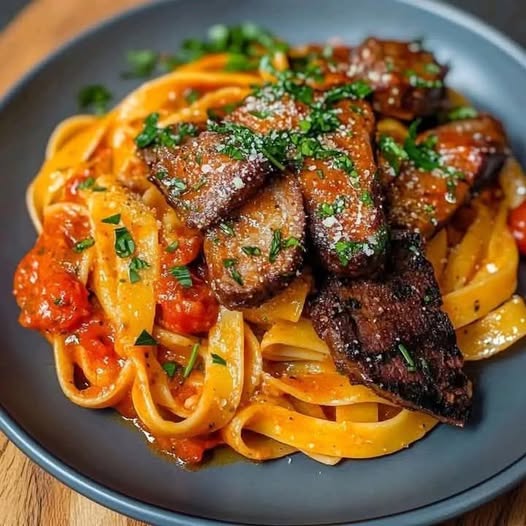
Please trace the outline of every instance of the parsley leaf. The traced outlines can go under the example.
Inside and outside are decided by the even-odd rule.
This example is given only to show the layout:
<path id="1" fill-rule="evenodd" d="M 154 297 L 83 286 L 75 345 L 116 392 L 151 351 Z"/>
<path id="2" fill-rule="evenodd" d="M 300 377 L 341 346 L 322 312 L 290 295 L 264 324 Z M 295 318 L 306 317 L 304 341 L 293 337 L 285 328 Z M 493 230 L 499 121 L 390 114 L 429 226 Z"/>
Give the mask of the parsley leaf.
<path id="1" fill-rule="evenodd" d="M 276 260 L 278 255 L 282 249 L 282 235 L 281 230 L 277 229 L 273 230 L 273 234 L 270 247 L 268 260 L 273 264 Z"/>
<path id="2" fill-rule="evenodd" d="M 195 343 L 192 348 L 191 354 L 188 362 L 185 368 L 183 373 L 183 377 L 186 378 L 189 376 L 193 369 L 197 360 L 200 345 L 199 343 Z"/>
<path id="3" fill-rule="evenodd" d="M 73 245 L 73 250 L 78 253 L 79 253 L 91 247 L 95 244 L 95 240 L 91 237 L 89 237 L 77 242 Z"/>
<path id="4" fill-rule="evenodd" d="M 119 224 L 119 223 L 121 219 L 121 214 L 119 213 L 112 215 L 105 218 L 100 221 L 107 224 Z"/>
<path id="5" fill-rule="evenodd" d="M 141 149 L 151 146 L 158 146 L 173 147 L 181 144 L 186 136 L 196 136 L 198 132 L 198 128 L 195 124 L 182 122 L 173 127 L 162 128 L 158 127 L 159 113 L 151 113 L 145 118 L 143 129 L 135 139 L 136 146 Z"/>
<path id="6" fill-rule="evenodd" d="M 221 365 L 226 366 L 227 364 L 226 360 L 221 356 L 217 354 L 213 353 L 211 353 L 212 363 Z"/>
<path id="7" fill-rule="evenodd" d="M 130 282 L 133 283 L 140 281 L 139 269 L 140 270 L 150 267 L 150 264 L 146 261 L 137 257 L 133 257 L 129 264 L 129 274 Z"/>
<path id="8" fill-rule="evenodd" d="M 107 111 L 109 102 L 112 98 L 112 95 L 110 91 L 102 85 L 98 84 L 94 84 L 83 87 L 78 94 L 78 104 L 81 110 L 90 110 L 99 115 L 103 114 Z"/>
<path id="9" fill-rule="evenodd" d="M 230 277 L 240 285 L 243 287 L 244 283 L 241 275 L 236 268 L 237 263 L 237 259 L 232 258 L 228 258 L 223 260 L 223 265 L 228 271 Z"/>
<path id="10" fill-rule="evenodd" d="M 171 361 L 162 364 L 162 367 L 164 371 L 165 371 L 169 378 L 173 378 L 177 369 L 179 368 L 179 364 L 175 362 Z"/>
<path id="11" fill-rule="evenodd" d="M 253 246 L 244 246 L 243 245 L 242 250 L 246 255 L 251 256 L 259 256 L 261 255 L 261 251 L 259 247 Z"/>
<path id="12" fill-rule="evenodd" d="M 129 257 L 134 253 L 135 249 L 135 243 L 130 233 L 126 227 L 122 227 L 115 229 L 115 242 L 114 246 L 116 254 L 121 258 Z"/>
<path id="13" fill-rule="evenodd" d="M 143 330 L 137 338 L 134 344 L 136 346 L 152 346 L 157 345 L 157 342 L 149 332 L 145 330 Z"/>
<path id="14" fill-rule="evenodd" d="M 180 285 L 185 288 L 189 288 L 193 286 L 193 282 L 191 274 L 187 266 L 182 265 L 180 266 L 175 266 L 171 268 L 169 272 L 172 276 L 176 278 Z"/>
<path id="15" fill-rule="evenodd" d="M 401 343 L 399 344 L 398 345 L 398 349 L 402 355 L 406 363 L 406 367 L 409 372 L 413 372 L 417 370 L 416 369 L 415 363 L 411 355 L 406 347 Z"/>
<path id="16" fill-rule="evenodd" d="M 472 107 L 466 106 L 461 106 L 453 109 L 448 113 L 447 117 L 449 121 L 461 120 L 466 119 L 473 118 L 477 117 L 478 113 L 477 110 Z"/>
<path id="17" fill-rule="evenodd" d="M 125 78 L 142 78 L 150 76 L 153 72 L 157 64 L 159 55 L 157 52 L 151 50 L 143 49 L 141 50 L 131 50 L 126 53 L 126 61 L 129 69 L 121 75 Z"/>

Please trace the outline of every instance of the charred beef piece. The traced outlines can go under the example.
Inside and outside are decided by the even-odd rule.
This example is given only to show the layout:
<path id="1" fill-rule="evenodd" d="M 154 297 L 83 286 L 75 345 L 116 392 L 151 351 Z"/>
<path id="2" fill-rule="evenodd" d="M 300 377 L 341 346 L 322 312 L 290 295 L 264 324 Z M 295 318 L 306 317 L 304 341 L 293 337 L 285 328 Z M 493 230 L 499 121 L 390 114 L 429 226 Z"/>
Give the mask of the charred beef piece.
<path id="1" fill-rule="evenodd" d="M 311 237 L 322 265 L 329 270 L 340 275 L 357 276 L 375 272 L 382 264 L 385 253 L 387 233 L 382 205 L 381 188 L 376 177 L 376 166 L 371 145 L 371 137 L 374 127 L 374 116 L 368 103 L 361 100 L 343 100 L 331 107 L 340 124 L 337 129 L 319 136 L 319 145 L 305 145 L 307 153 L 300 166 L 290 166 L 297 175 L 304 198 Z M 265 98 L 250 97 L 229 118 L 261 134 L 288 130 L 297 130 L 301 122 L 309 122 L 309 111 L 305 105 L 287 95 L 269 103 Z M 317 93 L 314 98 L 322 98 L 323 94 Z M 308 153 L 309 148 L 313 150 L 312 154 Z"/>
<path id="2" fill-rule="evenodd" d="M 317 334 L 328 344 L 337 368 L 354 382 L 372 387 L 381 396 L 405 407 L 426 412 L 449 424 L 463 426 L 469 416 L 472 390 L 470 382 L 462 370 L 463 358 L 456 344 L 455 332 L 446 314 L 440 310 L 441 296 L 430 264 L 423 255 L 420 236 L 414 233 L 395 231 L 392 236 L 390 260 L 385 273 L 376 280 L 346 280 L 330 277 L 310 305 L 310 315 Z"/>
<path id="3" fill-rule="evenodd" d="M 508 153 L 506 136 L 501 124 L 491 116 L 483 115 L 476 118 L 452 122 L 420 134 L 416 140 L 416 145 L 423 145 L 423 149 L 414 156 L 402 162 L 397 176 L 392 166 L 385 160 L 380 160 L 379 165 L 383 182 L 387 181 L 386 189 L 389 223 L 395 227 L 402 227 L 418 231 L 425 237 L 430 237 L 438 227 L 448 221 L 455 211 L 471 197 L 472 193 L 491 181 L 501 168 Z M 428 169 L 438 165 L 438 168 Z"/>
<path id="4" fill-rule="evenodd" d="M 419 42 L 408 42 L 381 40 L 374 38 L 368 38 L 360 45 L 353 48 L 342 46 L 336 46 L 327 54 L 322 46 L 308 46 L 296 52 L 297 56 L 292 58 L 292 64 L 299 61 L 305 61 L 306 57 L 321 67 L 324 78 L 316 84 L 320 88 L 362 80 L 367 82 L 374 88 L 373 109 L 383 115 L 409 121 L 415 117 L 431 115 L 443 106 L 446 94 L 443 81 L 448 69 L 436 61 L 432 53 L 424 50 Z"/>
<path id="5" fill-rule="evenodd" d="M 226 154 L 218 151 L 223 143 L 224 137 L 219 133 L 204 131 L 200 135 L 189 140 L 177 147 L 154 147 L 146 151 L 143 155 L 150 169 L 149 179 L 159 188 L 170 205 L 174 208 L 189 227 L 205 229 L 229 214 L 237 207 L 255 194 L 266 181 L 273 169 L 269 162 L 260 154 L 255 153 L 248 159 L 237 160 Z"/>
<path id="6" fill-rule="evenodd" d="M 293 176 L 275 179 L 254 198 L 238 209 L 230 219 L 208 230 L 205 237 L 204 250 L 210 283 L 220 302 L 229 308 L 256 306 L 288 285 L 295 276 L 302 263 L 305 232 L 305 220 L 301 192 Z"/>

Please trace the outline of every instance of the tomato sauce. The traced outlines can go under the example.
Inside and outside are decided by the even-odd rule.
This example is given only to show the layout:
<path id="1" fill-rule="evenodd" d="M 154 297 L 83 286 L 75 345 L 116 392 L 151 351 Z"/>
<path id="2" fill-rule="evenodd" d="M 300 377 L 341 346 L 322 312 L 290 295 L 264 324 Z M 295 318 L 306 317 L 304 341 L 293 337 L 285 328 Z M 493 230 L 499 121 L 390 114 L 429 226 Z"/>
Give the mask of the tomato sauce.
<path id="1" fill-rule="evenodd" d="M 43 231 L 36 244 L 26 255 L 18 265 L 14 279 L 14 293 L 21 310 L 19 321 L 23 326 L 41 331 L 48 331 L 52 333 L 63 333 L 77 328 L 83 320 L 89 316 L 91 311 L 88 290 L 79 280 L 76 274 L 81 257 L 74 249 L 76 243 L 89 237 L 89 225 L 87 219 L 72 211 L 63 210 L 45 218 Z"/>
<path id="2" fill-rule="evenodd" d="M 173 253 L 163 250 L 161 258 L 161 275 L 156 287 L 158 308 L 158 323 L 168 330 L 190 334 L 200 334 L 209 331 L 216 321 L 218 313 L 218 303 L 208 284 L 193 272 L 191 272 L 192 286 L 187 287 L 180 283 L 169 271 L 173 267 L 187 264 L 197 257 L 199 250 L 195 241 L 188 242 L 180 241 L 179 247 Z"/>
<path id="3" fill-rule="evenodd" d="M 514 237 L 518 247 L 521 255 L 526 256 L 526 201 L 518 207 L 514 209 L 510 212 L 508 222 L 512 233 Z"/>

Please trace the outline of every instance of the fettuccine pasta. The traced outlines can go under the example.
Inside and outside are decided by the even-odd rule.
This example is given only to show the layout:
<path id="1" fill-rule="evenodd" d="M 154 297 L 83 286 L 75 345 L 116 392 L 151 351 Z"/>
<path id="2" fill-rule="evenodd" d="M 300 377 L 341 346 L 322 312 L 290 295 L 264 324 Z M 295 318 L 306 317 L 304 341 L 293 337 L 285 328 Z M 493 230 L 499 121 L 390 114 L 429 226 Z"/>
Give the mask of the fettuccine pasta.
<path id="1" fill-rule="evenodd" d="M 216 52 L 143 84 L 104 116 L 79 115 L 65 120 L 56 127 L 49 140 L 44 163 L 26 192 L 29 211 L 40 239 L 20 268 L 37 267 L 41 279 L 53 278 L 46 290 L 33 295 L 52 294 L 48 315 L 39 321 L 28 310 L 32 285 L 19 273 L 17 293 L 25 296 L 26 310 L 21 323 L 41 330 L 53 346 L 58 380 L 65 395 L 74 403 L 90 409 L 114 407 L 144 430 L 159 448 L 187 462 L 201 461 L 204 451 L 224 442 L 246 458 L 260 461 L 284 456 L 299 451 L 330 466 L 345 458 L 369 458 L 393 453 L 424 437 L 438 422 L 431 415 L 400 408 L 364 385 L 354 385 L 336 370 L 328 345 L 315 333 L 306 305 L 314 286 L 310 270 L 304 269 L 288 287 L 258 307 L 230 310 L 220 306 L 199 271 L 187 276 L 184 269 L 197 258 L 202 246 L 202 233 L 187 226 L 148 179 L 144 162 L 137 156 L 135 139 L 142 131 L 145 119 L 155 112 L 160 126 L 205 122 L 212 112 L 242 101 L 253 87 L 269 79 L 267 71 L 225 72 L 229 56 Z M 442 291 L 444 311 L 449 315 L 466 360 L 479 360 L 503 351 L 526 334 L 526 306 L 516 293 L 519 252 L 506 223 L 509 209 L 517 206 L 516 189 L 524 187 L 524 176 L 518 164 L 510 161 L 501 172 L 501 187 L 479 195 L 469 206 L 471 217 L 469 224 L 456 227 L 456 238 L 444 226 L 427 242 L 426 251 Z M 378 129 L 404 141 L 408 129 L 399 119 L 380 120 Z M 286 57 L 277 55 L 276 68 L 287 68 Z"/>

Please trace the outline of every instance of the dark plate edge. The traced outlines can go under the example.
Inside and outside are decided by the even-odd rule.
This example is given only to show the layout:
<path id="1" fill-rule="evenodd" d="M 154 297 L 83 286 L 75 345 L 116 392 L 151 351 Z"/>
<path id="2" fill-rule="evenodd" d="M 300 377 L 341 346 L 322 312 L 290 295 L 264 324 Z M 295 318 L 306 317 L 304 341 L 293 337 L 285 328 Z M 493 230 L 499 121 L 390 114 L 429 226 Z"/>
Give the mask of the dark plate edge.
<path id="1" fill-rule="evenodd" d="M 229 523 L 197 517 L 153 506 L 110 489 L 83 475 L 57 458 L 28 434 L 8 413 L 0 403 L 0 429 L 19 449 L 44 470 L 87 498 L 127 516 L 157 524 L 209 526 Z M 402 519 L 405 526 L 419 526 L 435 524 L 470 510 L 505 492 L 526 478 L 526 450 L 525 455 L 484 481 L 457 494 L 432 504 L 397 514 L 350 523 L 339 523 L 357 526 L 396 526 Z M 478 34 L 515 60 L 521 68 L 526 70 L 526 53 L 523 48 L 503 34 L 478 18 L 454 6 L 445 4 L 438 0 L 393 0 L 450 21 Z M 155 0 L 111 17 L 85 30 L 59 47 L 17 81 L 0 101 L 0 113 L 7 106 L 20 90 L 43 70 L 51 62 L 65 51 L 103 28 L 160 4 L 175 3 L 179 0 Z"/>

